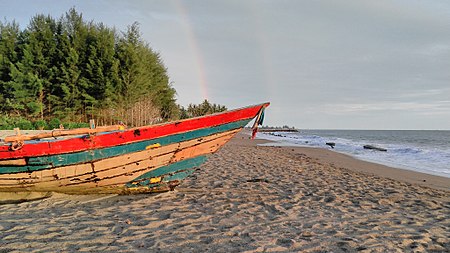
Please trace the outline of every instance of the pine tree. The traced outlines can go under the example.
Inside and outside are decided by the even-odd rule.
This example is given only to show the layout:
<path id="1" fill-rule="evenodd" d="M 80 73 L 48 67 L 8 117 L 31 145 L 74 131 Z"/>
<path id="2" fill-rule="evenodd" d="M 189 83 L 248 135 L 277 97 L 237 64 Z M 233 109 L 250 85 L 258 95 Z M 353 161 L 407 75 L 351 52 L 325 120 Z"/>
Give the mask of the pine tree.
<path id="1" fill-rule="evenodd" d="M 48 120 L 56 116 L 64 121 L 84 121 L 94 116 L 105 122 L 113 123 L 114 120 L 130 119 L 133 125 L 145 124 L 177 117 L 180 111 L 175 99 L 176 92 L 169 82 L 167 71 L 159 54 L 153 51 L 141 37 L 137 23 L 132 24 L 125 33 L 119 34 L 113 29 L 106 27 L 103 23 L 85 22 L 82 15 L 72 8 L 57 21 L 49 16 L 37 15 L 32 18 L 27 28 L 21 31 L 16 23 L 0 23 L 0 113 L 26 117 L 31 120 Z"/>
<path id="2" fill-rule="evenodd" d="M 17 49 L 20 34 L 19 25 L 15 22 L 10 22 L 4 23 L 0 22 L 0 108 L 1 112 L 7 114 L 11 112 L 14 101 L 14 97 L 13 90 L 10 86 L 12 68 L 17 61 L 18 58 Z"/>
<path id="3" fill-rule="evenodd" d="M 29 25 L 23 34 L 22 50 L 23 56 L 17 67 L 20 73 L 15 77 L 24 82 L 23 84 L 28 90 L 28 99 L 24 102 L 28 113 L 34 118 L 44 118 L 44 107 L 46 100 L 46 95 L 51 84 L 50 80 L 51 76 L 51 68 L 54 64 L 54 58 L 57 46 L 54 38 L 54 34 L 56 30 L 56 23 L 54 19 L 49 16 L 39 15 L 32 18 Z"/>

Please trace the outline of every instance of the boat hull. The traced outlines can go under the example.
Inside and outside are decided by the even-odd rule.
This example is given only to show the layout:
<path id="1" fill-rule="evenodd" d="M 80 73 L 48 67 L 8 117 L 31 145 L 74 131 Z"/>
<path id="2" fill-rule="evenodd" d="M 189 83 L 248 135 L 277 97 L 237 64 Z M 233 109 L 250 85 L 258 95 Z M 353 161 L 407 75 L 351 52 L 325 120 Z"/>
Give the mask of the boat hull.
<path id="1" fill-rule="evenodd" d="M 21 149 L 17 150 L 6 149 L 7 145 L 0 147 L 0 191 L 7 192 L 57 192 L 73 194 L 86 194 L 107 193 L 126 194 L 148 192 L 157 192 L 171 190 L 192 173 L 211 155 L 227 142 L 249 122 L 259 114 L 269 104 L 261 104 L 224 113 L 165 124 L 100 134 L 80 136 L 68 139 L 30 141 L 25 143 Z"/>

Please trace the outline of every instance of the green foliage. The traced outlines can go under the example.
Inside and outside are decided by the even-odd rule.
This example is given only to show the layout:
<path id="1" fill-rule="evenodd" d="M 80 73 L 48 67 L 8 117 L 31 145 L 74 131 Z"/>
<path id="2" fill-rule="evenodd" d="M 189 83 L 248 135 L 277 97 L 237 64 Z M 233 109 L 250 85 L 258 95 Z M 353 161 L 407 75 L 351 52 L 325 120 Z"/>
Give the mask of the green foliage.
<path id="1" fill-rule="evenodd" d="M 11 118 L 5 115 L 1 115 L 0 118 L 0 130 L 8 130 L 13 129 L 12 121 Z"/>
<path id="2" fill-rule="evenodd" d="M 64 129 L 68 129 L 83 128 L 87 128 L 89 127 L 89 123 L 85 123 L 81 122 L 80 123 L 74 122 L 64 122 L 66 123 L 62 123 L 64 127 Z"/>
<path id="3" fill-rule="evenodd" d="M 183 106 L 179 108 L 180 114 L 180 118 L 182 119 L 202 116 L 215 113 L 226 111 L 227 109 L 225 106 L 217 104 L 212 104 L 207 100 L 205 99 L 202 103 L 197 105 L 193 104 L 189 104 L 187 109 L 186 110 Z"/>
<path id="4" fill-rule="evenodd" d="M 33 130 L 35 129 L 32 122 L 26 119 L 22 118 L 17 118 L 17 120 L 18 121 L 14 122 L 14 127 L 15 127 L 26 130 Z"/>
<path id="5" fill-rule="evenodd" d="M 40 130 L 47 129 L 48 126 L 46 121 L 44 120 L 38 120 L 34 122 L 34 127 L 35 129 Z"/>
<path id="6" fill-rule="evenodd" d="M 137 102 L 141 104 L 143 100 L 149 100 L 154 108 L 159 109 L 159 118 L 164 120 L 177 117 L 179 110 L 175 98 L 176 92 L 170 84 L 166 69 L 159 55 L 152 50 L 148 44 L 142 40 L 138 23 L 131 24 L 126 32 L 119 33 L 101 23 L 88 22 L 84 20 L 82 15 L 73 8 L 58 19 L 41 14 L 32 17 L 27 27 L 21 31 L 15 22 L 0 23 L 0 112 L 5 115 L 24 117 L 29 121 L 40 122 L 56 117 L 66 122 L 86 122 L 91 118 L 103 118 L 103 111 L 135 110 Z M 47 127 L 58 128 L 60 123 L 50 121 Z M 141 106 L 141 110 L 147 110 Z"/>
<path id="7" fill-rule="evenodd" d="M 35 122 L 33 123 L 27 119 L 22 117 L 12 117 L 5 115 L 1 115 L 0 118 L 0 130 L 12 130 L 15 128 L 19 128 L 25 130 L 31 130 L 40 129 L 40 126 L 46 121 L 42 122 Z"/>
<path id="8" fill-rule="evenodd" d="M 52 118 L 49 122 L 48 124 L 48 128 L 51 129 L 59 129 L 60 127 L 61 122 L 59 118 Z"/>

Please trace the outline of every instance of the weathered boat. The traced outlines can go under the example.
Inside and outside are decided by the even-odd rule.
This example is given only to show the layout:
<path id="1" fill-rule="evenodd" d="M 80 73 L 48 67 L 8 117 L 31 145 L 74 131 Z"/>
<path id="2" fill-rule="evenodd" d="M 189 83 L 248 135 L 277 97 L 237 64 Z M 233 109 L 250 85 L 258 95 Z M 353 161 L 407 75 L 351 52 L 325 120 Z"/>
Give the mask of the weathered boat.
<path id="1" fill-rule="evenodd" d="M 0 148 L 0 195 L 15 192 L 57 192 L 73 194 L 110 193 L 125 194 L 147 192 L 159 192 L 173 189 L 185 178 L 194 172 L 199 165 L 206 161 L 209 155 L 215 152 L 253 119 L 255 118 L 254 128 L 262 123 L 265 108 L 270 104 L 265 103 L 230 111 L 168 123 L 128 129 L 118 126 L 114 127 L 71 130 L 57 130 L 47 133 L 32 135 L 18 135 L 6 137 Z M 61 137 L 60 136 L 75 133 L 79 135 Z"/>

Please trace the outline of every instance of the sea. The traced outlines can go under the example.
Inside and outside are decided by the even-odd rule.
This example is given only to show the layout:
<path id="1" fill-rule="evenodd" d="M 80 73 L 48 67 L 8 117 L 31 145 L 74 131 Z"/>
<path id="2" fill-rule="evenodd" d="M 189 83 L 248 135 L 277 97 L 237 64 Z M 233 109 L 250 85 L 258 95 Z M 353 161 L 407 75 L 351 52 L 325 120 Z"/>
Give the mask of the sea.
<path id="1" fill-rule="evenodd" d="M 330 142 L 336 143 L 332 151 L 347 154 L 358 159 L 378 163 L 392 167 L 410 170 L 450 178 L 450 131 L 444 130 L 333 130 L 299 130 L 299 132 L 258 132 L 258 138 L 271 140 L 277 143 L 269 145 L 312 147 L 327 149 L 332 149 L 325 143 Z M 386 149 L 386 152 L 368 149 L 364 149 L 363 145 L 370 145 Z"/>

